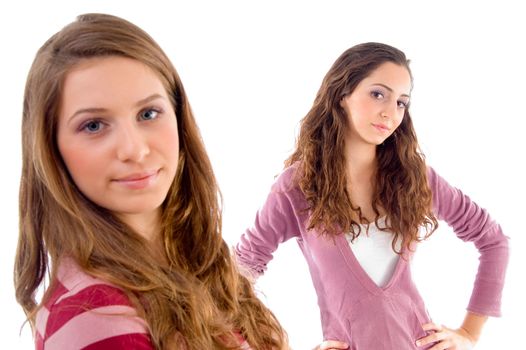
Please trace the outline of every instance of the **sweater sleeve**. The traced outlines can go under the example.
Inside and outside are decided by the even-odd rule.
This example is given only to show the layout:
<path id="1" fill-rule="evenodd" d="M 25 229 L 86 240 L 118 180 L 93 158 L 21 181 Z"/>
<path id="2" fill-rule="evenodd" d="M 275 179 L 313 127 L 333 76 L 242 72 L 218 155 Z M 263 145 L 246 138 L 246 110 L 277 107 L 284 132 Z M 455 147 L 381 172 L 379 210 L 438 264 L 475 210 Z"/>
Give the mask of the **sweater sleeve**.
<path id="1" fill-rule="evenodd" d="M 428 179 L 433 195 L 433 207 L 438 219 L 443 220 L 450 226 L 458 237 L 466 242 L 473 242 L 480 254 L 478 270 L 469 304 L 467 310 L 479 314 L 497 317 L 501 316 L 501 300 L 509 254 L 508 239 L 503 233 L 501 227 L 491 218 L 486 210 L 480 207 L 458 189 L 449 184 L 429 166 L 428 171 Z"/>
<path id="2" fill-rule="evenodd" d="M 273 258 L 273 254 L 279 245 L 289 239 L 300 235 L 299 220 L 299 216 L 296 215 L 293 201 L 294 193 L 286 190 L 284 183 L 290 181 L 290 172 L 281 175 L 273 186 L 264 204 L 258 211 L 253 226 L 247 229 L 241 237 L 239 242 L 235 248 L 235 255 L 238 263 L 243 273 L 254 279 L 263 274 L 267 267 L 268 262 Z"/>

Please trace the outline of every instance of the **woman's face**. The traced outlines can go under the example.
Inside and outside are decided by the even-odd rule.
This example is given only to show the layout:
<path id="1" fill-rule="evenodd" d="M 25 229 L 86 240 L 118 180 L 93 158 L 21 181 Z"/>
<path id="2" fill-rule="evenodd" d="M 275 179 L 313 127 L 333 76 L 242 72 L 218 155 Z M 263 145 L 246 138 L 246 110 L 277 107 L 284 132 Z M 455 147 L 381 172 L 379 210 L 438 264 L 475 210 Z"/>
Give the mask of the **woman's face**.
<path id="1" fill-rule="evenodd" d="M 406 109 L 409 103 L 411 88 L 411 78 L 407 68 L 391 62 L 387 62 L 382 64 L 361 81 L 350 95 L 345 96 L 340 102 L 341 107 L 347 112 L 349 129 L 347 135 L 347 141 L 365 143 L 372 145 L 379 145 L 393 133 L 402 121 Z"/>
<path id="2" fill-rule="evenodd" d="M 59 112 L 57 140 L 59 151 L 74 182 L 85 196 L 98 205 L 110 210 L 126 221 L 127 217 L 146 215 L 157 215 L 175 176 L 178 163 L 179 146 L 177 122 L 174 110 L 164 86 L 159 78 L 149 67 L 138 61 L 123 57 L 111 56 L 91 59 L 82 62 L 66 75 Z"/>

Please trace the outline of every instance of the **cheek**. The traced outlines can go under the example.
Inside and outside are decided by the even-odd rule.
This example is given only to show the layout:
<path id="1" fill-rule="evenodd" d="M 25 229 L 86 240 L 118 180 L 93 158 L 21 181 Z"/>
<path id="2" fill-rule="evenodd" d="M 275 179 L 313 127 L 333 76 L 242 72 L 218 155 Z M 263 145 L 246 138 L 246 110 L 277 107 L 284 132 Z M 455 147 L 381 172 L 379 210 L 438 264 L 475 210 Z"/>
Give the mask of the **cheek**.
<path id="1" fill-rule="evenodd" d="M 176 123 L 171 123 L 165 127 L 161 129 L 159 133 L 155 139 L 160 150 L 161 148 L 165 158 L 170 161 L 170 166 L 176 169 L 179 157 L 179 139 L 177 125 Z"/>
<path id="2" fill-rule="evenodd" d="M 375 116 L 379 113 L 379 106 L 373 103 L 369 99 L 364 98 L 356 100 L 351 111 L 354 119 L 358 122 L 359 120 L 364 122 Z"/>
<path id="3" fill-rule="evenodd" d="M 93 176 L 94 173 L 100 175 L 101 173 L 99 168 L 104 167 L 103 160 L 99 157 L 93 157 L 93 152 L 89 152 L 83 148 L 66 148 L 61 149 L 61 154 L 65 164 L 76 185 L 80 188 L 84 187 L 83 184 L 93 181 L 96 177 Z"/>
<path id="4" fill-rule="evenodd" d="M 66 167 L 76 186 L 84 192 L 92 186 L 105 172 L 109 165 L 103 147 L 97 147 L 93 144 L 87 145 L 74 137 L 72 137 L 68 134 L 63 135 L 59 133 L 57 136 L 58 149 Z"/>
<path id="5" fill-rule="evenodd" d="M 400 126 L 404 119 L 405 112 L 403 112 L 403 114 L 402 112 L 397 120 L 397 127 Z"/>

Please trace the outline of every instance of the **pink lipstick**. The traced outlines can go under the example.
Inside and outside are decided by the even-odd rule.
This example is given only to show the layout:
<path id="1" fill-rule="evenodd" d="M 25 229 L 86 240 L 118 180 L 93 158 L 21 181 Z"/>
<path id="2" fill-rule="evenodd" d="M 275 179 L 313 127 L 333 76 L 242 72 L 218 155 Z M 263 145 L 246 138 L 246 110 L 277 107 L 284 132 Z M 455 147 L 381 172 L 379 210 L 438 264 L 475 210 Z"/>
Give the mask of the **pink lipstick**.
<path id="1" fill-rule="evenodd" d="M 380 123 L 374 124 L 376 123 L 372 123 L 372 126 L 376 128 L 379 131 L 383 133 L 385 133 L 389 132 L 389 128 L 385 125 Z"/>
<path id="2" fill-rule="evenodd" d="M 124 186 L 130 189 L 143 189 L 153 184 L 157 178 L 159 170 L 151 171 L 130 174 L 113 180 L 112 181 Z"/>

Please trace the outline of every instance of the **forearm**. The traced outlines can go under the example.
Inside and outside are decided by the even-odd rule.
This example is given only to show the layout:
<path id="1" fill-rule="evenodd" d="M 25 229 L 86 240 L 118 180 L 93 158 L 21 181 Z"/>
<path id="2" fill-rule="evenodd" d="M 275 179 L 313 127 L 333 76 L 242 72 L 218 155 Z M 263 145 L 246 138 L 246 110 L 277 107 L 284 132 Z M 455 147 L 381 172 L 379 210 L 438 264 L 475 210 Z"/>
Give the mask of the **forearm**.
<path id="1" fill-rule="evenodd" d="M 461 328 L 465 330 L 473 339 L 476 343 L 478 341 L 482 332 L 483 327 L 489 316 L 479 315 L 468 311 L 462 324 Z"/>

